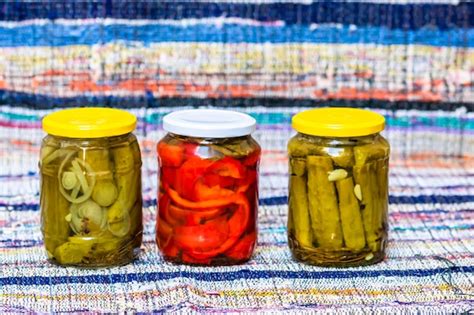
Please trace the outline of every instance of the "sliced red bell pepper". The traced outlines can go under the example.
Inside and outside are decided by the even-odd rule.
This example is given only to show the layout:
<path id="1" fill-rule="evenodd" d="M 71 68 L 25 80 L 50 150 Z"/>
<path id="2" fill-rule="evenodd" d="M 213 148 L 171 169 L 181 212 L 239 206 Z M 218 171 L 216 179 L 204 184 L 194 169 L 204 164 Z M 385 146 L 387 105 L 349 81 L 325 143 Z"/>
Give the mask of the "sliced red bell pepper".
<path id="1" fill-rule="evenodd" d="M 158 155 L 160 163 L 160 165 L 164 166 L 168 166 L 179 167 L 183 163 L 184 157 L 184 147 L 177 145 L 171 145 L 164 142 L 159 142 L 157 146 Z"/>
<path id="2" fill-rule="evenodd" d="M 164 193 L 166 194 L 159 193 L 158 199 L 158 217 L 163 220 L 161 221 L 166 221 L 170 226 L 180 225 L 184 223 L 184 221 L 181 222 L 181 221 L 171 216 L 170 211 L 171 200 L 168 195 L 168 194 Z"/>
<path id="3" fill-rule="evenodd" d="M 184 142 L 182 146 L 183 146 L 184 150 L 185 158 L 187 159 L 191 157 L 196 156 L 196 151 L 199 146 L 197 143 Z"/>
<path id="4" fill-rule="evenodd" d="M 244 194 L 238 194 L 236 199 L 234 203 L 238 204 L 239 206 L 235 211 L 231 218 L 228 221 L 228 225 L 229 229 L 228 238 L 217 248 L 210 250 L 206 250 L 195 248 L 188 250 L 188 253 L 192 256 L 199 259 L 204 259 L 216 256 L 225 252 L 229 250 L 239 239 L 242 234 L 245 230 L 248 224 L 250 217 L 250 208 L 248 202 Z"/>
<path id="5" fill-rule="evenodd" d="M 165 236 L 161 236 L 157 230 L 157 239 L 156 237 L 157 244 L 160 249 L 162 253 L 165 257 L 174 258 L 178 257 L 180 250 L 176 245 L 172 237 L 172 231 L 171 234 Z"/>
<path id="6" fill-rule="evenodd" d="M 197 211 L 195 210 L 184 209 L 173 205 L 169 205 L 169 211 L 170 215 L 175 219 L 183 223 L 183 225 L 196 225 L 203 224 L 205 221 L 213 219 L 217 217 L 222 213 L 223 209 L 219 208 L 202 210 Z"/>
<path id="7" fill-rule="evenodd" d="M 218 199 L 212 200 L 208 200 L 196 202 L 187 200 L 181 197 L 178 192 L 166 186 L 165 188 L 172 201 L 181 207 L 191 209 L 198 210 L 198 209 L 202 210 L 210 208 L 217 208 L 221 207 L 226 206 L 235 202 L 237 196 L 238 195 L 234 194 L 225 198 Z"/>
<path id="8" fill-rule="evenodd" d="M 214 161 L 207 159 L 202 159 L 198 157 L 191 157 L 185 161 L 178 170 L 175 185 L 176 190 L 179 194 L 185 198 L 190 200 L 194 200 L 194 187 L 197 181 L 202 178 L 202 177 L 205 172 L 210 166 L 214 164 Z"/>
<path id="9" fill-rule="evenodd" d="M 210 258 L 202 259 L 197 259 L 191 256 L 185 252 L 183 252 L 182 257 L 182 262 L 190 264 L 204 265 L 208 265 L 211 263 L 211 259 Z"/>
<path id="10" fill-rule="evenodd" d="M 164 248 L 168 244 L 171 239 L 173 234 L 173 230 L 172 226 L 167 223 L 166 221 L 159 217 L 157 219 L 156 233 L 157 239 L 158 244 L 160 248 Z"/>
<path id="11" fill-rule="evenodd" d="M 251 255 L 255 246 L 256 240 L 256 233 L 254 230 L 253 232 L 246 235 L 242 238 L 232 247 L 226 252 L 225 253 L 226 256 L 238 261 L 241 261 L 249 258 Z"/>
<path id="12" fill-rule="evenodd" d="M 255 184 L 259 184 L 257 182 L 257 172 L 254 170 L 247 170 L 247 175 L 244 179 L 240 179 L 238 182 L 238 185 L 237 192 L 246 192 L 251 185 L 255 183 Z"/>
<path id="13" fill-rule="evenodd" d="M 179 256 L 180 249 L 179 249 L 173 241 L 170 241 L 166 246 L 162 248 L 163 255 L 171 258 L 175 258 Z"/>
<path id="14" fill-rule="evenodd" d="M 177 168 L 168 166 L 162 166 L 160 169 L 160 182 L 162 183 L 166 183 L 175 190 L 176 185 L 177 173 Z"/>
<path id="15" fill-rule="evenodd" d="M 231 157 L 226 156 L 218 161 L 213 165 L 209 169 L 209 171 L 222 176 L 226 176 L 239 179 L 244 178 L 246 169 L 239 161 Z"/>
<path id="16" fill-rule="evenodd" d="M 235 185 L 236 181 L 237 180 L 233 178 L 228 176 L 221 176 L 217 174 L 213 173 L 205 173 L 203 177 L 203 183 L 211 187 L 215 186 L 219 186 L 225 188 L 229 188 Z"/>
<path id="17" fill-rule="evenodd" d="M 160 221 L 157 226 L 156 237 L 156 241 L 158 246 L 162 252 L 164 256 L 172 258 L 179 256 L 179 249 L 174 242 L 172 237 L 173 233 L 173 230 L 171 226 L 163 220 L 158 220 Z"/>
<path id="18" fill-rule="evenodd" d="M 233 191 L 225 188 L 221 188 L 221 187 L 217 185 L 212 187 L 210 187 L 205 184 L 200 180 L 199 179 L 196 183 L 195 188 L 195 200 L 200 201 L 220 199 L 233 195 L 234 193 Z"/>
<path id="19" fill-rule="evenodd" d="M 261 150 L 262 149 L 258 148 L 255 150 L 245 158 L 244 157 L 243 164 L 246 166 L 257 166 L 261 156 Z"/>
<path id="20" fill-rule="evenodd" d="M 217 218 L 219 219 L 210 220 L 203 224 L 191 226 L 180 226 L 174 227 L 174 240 L 177 244 L 180 247 L 187 251 L 191 250 L 208 251 L 218 247 L 228 239 L 229 227 L 225 218 Z"/>

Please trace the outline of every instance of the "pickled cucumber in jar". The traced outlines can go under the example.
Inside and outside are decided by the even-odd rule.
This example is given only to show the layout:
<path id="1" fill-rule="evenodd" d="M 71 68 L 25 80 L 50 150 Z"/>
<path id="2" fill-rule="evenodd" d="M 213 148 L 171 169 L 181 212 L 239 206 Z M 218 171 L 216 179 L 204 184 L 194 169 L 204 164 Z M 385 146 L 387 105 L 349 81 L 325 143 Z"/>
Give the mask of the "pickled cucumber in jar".
<path id="1" fill-rule="evenodd" d="M 49 260 L 55 264 L 85 267 L 105 267 L 125 264 L 136 258 L 141 244 L 142 234 L 141 163 L 139 146 L 134 135 L 130 133 L 115 135 L 117 126 L 112 124 L 111 131 L 104 127 L 108 119 L 121 118 L 121 123 L 137 120 L 134 116 L 122 111 L 109 109 L 87 108 L 56 112 L 46 117 L 43 122 L 43 127 L 48 134 L 43 140 L 39 164 L 41 175 L 41 197 L 42 231 Z M 90 117 L 96 117 L 100 123 L 92 124 Z M 58 128 L 62 123 L 67 125 L 67 131 Z M 123 130 L 135 129 L 133 123 Z"/>
<path id="2" fill-rule="evenodd" d="M 293 117 L 293 126 L 298 132 L 288 143 L 289 168 L 290 172 L 289 189 L 288 240 L 294 258 L 305 263 L 323 266 L 344 267 L 372 264 L 381 261 L 384 257 L 385 246 L 387 239 L 388 185 L 388 170 L 389 144 L 379 133 L 383 128 L 383 116 L 365 110 L 342 108 L 324 108 L 303 112 Z M 361 119 L 361 123 L 357 124 L 357 117 Z"/>

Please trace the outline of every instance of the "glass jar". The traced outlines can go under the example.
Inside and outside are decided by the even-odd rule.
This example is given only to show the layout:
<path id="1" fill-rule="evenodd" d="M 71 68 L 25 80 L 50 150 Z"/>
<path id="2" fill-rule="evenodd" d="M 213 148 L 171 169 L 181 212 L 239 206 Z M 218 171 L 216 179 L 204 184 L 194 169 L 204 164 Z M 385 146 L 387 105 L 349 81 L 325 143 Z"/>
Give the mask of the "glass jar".
<path id="1" fill-rule="evenodd" d="M 201 109 L 174 112 L 164 117 L 163 126 L 168 133 L 157 145 L 158 160 L 160 169 L 159 178 L 157 227 L 156 241 L 166 261 L 178 263 L 213 266 L 238 264 L 249 260 L 253 252 L 257 236 L 258 178 L 258 172 L 261 150 L 259 145 L 250 135 L 255 129 L 256 123 L 253 118 L 243 113 L 220 110 L 206 110 Z"/>
<path id="2" fill-rule="evenodd" d="M 294 259 L 313 265 L 335 267 L 358 266 L 377 263 L 383 259 L 387 240 L 388 180 L 389 143 L 379 134 L 384 128 L 385 121 L 383 116 L 366 110 L 347 108 L 322 108 L 301 112 L 293 117 L 292 126 L 298 133 L 288 142 L 290 180 L 289 186 L 288 240 Z"/>
<path id="3" fill-rule="evenodd" d="M 47 115 L 43 121 L 43 129 L 49 134 L 43 139 L 39 164 L 41 179 L 41 197 L 40 201 L 43 237 L 49 260 L 54 263 L 67 266 L 98 267 L 121 265 L 128 263 L 137 257 L 142 241 L 141 161 L 139 145 L 136 138 L 132 133 L 136 125 L 136 117 L 124 111 L 105 108 L 81 108 L 63 110 Z"/>

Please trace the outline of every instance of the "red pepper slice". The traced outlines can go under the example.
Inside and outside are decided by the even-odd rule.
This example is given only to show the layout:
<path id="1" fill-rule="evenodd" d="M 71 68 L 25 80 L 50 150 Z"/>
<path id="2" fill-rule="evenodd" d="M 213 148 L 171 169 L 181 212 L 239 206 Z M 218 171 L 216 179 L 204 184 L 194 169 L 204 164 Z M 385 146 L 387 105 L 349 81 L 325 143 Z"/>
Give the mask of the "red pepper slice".
<path id="1" fill-rule="evenodd" d="M 170 205 L 170 201 L 171 201 L 168 195 L 166 194 L 161 194 L 160 192 L 158 199 L 158 212 L 159 216 L 158 217 L 169 224 L 173 226 L 182 224 L 181 222 L 170 215 L 170 209 L 169 211 Z"/>
<path id="2" fill-rule="evenodd" d="M 248 234 L 238 241 L 230 250 L 225 253 L 226 256 L 236 260 L 239 261 L 249 258 L 254 248 L 256 240 L 256 234 L 254 230 L 252 233 Z"/>
<path id="3" fill-rule="evenodd" d="M 243 160 L 243 164 L 247 166 L 253 166 L 253 167 L 257 166 L 257 165 L 260 160 L 261 154 L 261 150 L 262 149 L 258 148 L 255 150 Z"/>
<path id="4" fill-rule="evenodd" d="M 225 188 L 229 188 L 235 185 L 236 181 L 237 180 L 233 178 L 228 176 L 222 176 L 212 173 L 205 173 L 203 177 L 203 183 L 211 187 L 215 186 L 219 186 Z"/>
<path id="5" fill-rule="evenodd" d="M 189 226 L 180 226 L 174 227 L 174 240 L 178 245 L 180 247 L 187 251 L 192 251 L 196 250 L 201 251 L 208 251 L 218 247 L 228 239 L 229 227 L 225 218 L 220 218 L 208 221 L 204 224 Z"/>
<path id="6" fill-rule="evenodd" d="M 183 163 L 184 157 L 184 148 L 180 146 L 176 145 L 171 145 L 164 142 L 159 142 L 157 146 L 158 155 L 161 166 L 168 166 L 179 167 Z"/>
<path id="7" fill-rule="evenodd" d="M 255 183 L 256 185 L 258 184 L 257 179 L 257 172 L 254 170 L 247 170 L 247 174 L 246 178 L 239 180 L 238 184 L 239 186 L 237 190 L 237 192 L 246 192 L 251 185 Z"/>
<path id="8" fill-rule="evenodd" d="M 236 200 L 233 202 L 239 205 L 239 206 L 236 210 L 232 216 L 228 221 L 228 225 L 229 229 L 228 238 L 217 248 L 210 250 L 200 250 L 194 247 L 187 252 L 192 256 L 198 259 L 204 259 L 216 256 L 223 253 L 227 251 L 237 242 L 247 226 L 250 218 L 250 208 L 247 200 L 243 194 L 238 194 Z"/>
<path id="9" fill-rule="evenodd" d="M 173 228 L 166 221 L 159 217 L 158 216 L 156 230 L 158 244 L 160 248 L 165 248 L 163 247 L 167 246 L 171 239 L 173 234 Z"/>
<path id="10" fill-rule="evenodd" d="M 172 240 L 168 245 L 162 248 L 163 254 L 165 256 L 172 258 L 176 258 L 179 254 L 180 250 Z"/>
<path id="11" fill-rule="evenodd" d="M 174 190 L 176 186 L 177 170 L 176 168 L 167 166 L 162 166 L 160 169 L 160 182 L 162 183 L 166 183 L 171 187 L 172 187 Z"/>
<path id="12" fill-rule="evenodd" d="M 182 257 L 182 261 L 185 263 L 203 265 L 209 265 L 211 261 L 211 259 L 210 258 L 202 259 L 197 259 L 191 256 L 185 252 L 183 252 Z"/>
<path id="13" fill-rule="evenodd" d="M 181 197 L 178 192 L 166 186 L 165 188 L 172 201 L 181 207 L 191 209 L 202 209 L 200 210 L 211 208 L 217 208 L 229 205 L 236 202 L 236 196 L 238 195 L 234 194 L 225 198 L 218 199 L 212 200 L 208 200 L 195 202 L 187 200 Z"/>
<path id="14" fill-rule="evenodd" d="M 185 158 L 187 159 L 191 157 L 196 156 L 196 149 L 197 149 L 199 145 L 196 143 L 184 142 L 182 145 L 184 149 Z"/>
<path id="15" fill-rule="evenodd" d="M 173 240 L 172 235 L 173 232 L 171 230 L 171 234 L 161 236 L 159 231 L 157 231 L 157 236 L 156 241 L 164 256 L 172 258 L 176 258 L 179 254 L 179 250 L 180 251 L 178 247 Z M 168 223 L 164 223 L 165 225 Z"/>
<path id="16" fill-rule="evenodd" d="M 237 160 L 231 157 L 226 156 L 218 161 L 213 165 L 209 169 L 209 171 L 217 174 L 221 176 L 226 176 L 234 178 L 240 179 L 245 177 L 245 167 Z"/>
<path id="17" fill-rule="evenodd" d="M 226 189 L 216 185 L 217 186 L 210 187 L 206 185 L 201 181 L 197 181 L 195 187 L 195 199 L 198 201 L 220 199 L 231 196 L 235 193 L 232 190 Z"/>
<path id="18" fill-rule="evenodd" d="M 186 198 L 190 200 L 194 200 L 194 187 L 196 183 L 203 175 L 206 170 L 212 165 L 213 165 L 214 161 L 206 159 L 202 159 L 198 157 L 191 157 L 186 160 L 178 170 L 177 172 L 176 185 L 175 187 L 179 194 Z"/>
<path id="19" fill-rule="evenodd" d="M 163 220 L 160 220 L 158 224 L 156 233 L 157 237 L 156 239 L 158 246 L 161 250 L 164 256 L 173 257 L 177 257 L 179 253 L 179 249 L 176 245 L 172 238 L 173 232 L 172 227 L 167 223 Z"/>
<path id="20" fill-rule="evenodd" d="M 170 215 L 175 219 L 181 222 L 185 225 L 196 225 L 203 224 L 205 221 L 213 219 L 221 215 L 223 209 L 218 208 L 206 210 L 200 210 L 200 211 L 185 209 L 173 205 L 169 205 L 169 211 Z"/>

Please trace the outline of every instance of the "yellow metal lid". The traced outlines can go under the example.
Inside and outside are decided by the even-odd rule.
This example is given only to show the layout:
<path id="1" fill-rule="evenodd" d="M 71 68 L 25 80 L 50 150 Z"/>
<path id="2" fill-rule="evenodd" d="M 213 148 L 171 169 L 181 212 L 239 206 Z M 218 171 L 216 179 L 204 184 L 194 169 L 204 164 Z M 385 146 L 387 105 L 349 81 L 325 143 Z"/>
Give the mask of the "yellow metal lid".
<path id="1" fill-rule="evenodd" d="M 304 134 L 326 137 L 348 137 L 369 135 L 377 133 L 383 130 L 385 126 L 385 118 L 380 114 L 367 110 L 352 108 L 347 108 L 329 107 L 307 110 L 296 114 L 292 119 L 292 127 L 297 131 Z"/>
<path id="2" fill-rule="evenodd" d="M 97 138 L 115 136 L 126 134 L 131 132 L 136 128 L 137 117 L 123 110 L 108 108 L 93 107 L 95 108 L 78 108 L 61 110 L 45 116 L 42 122 L 43 130 L 49 134 L 59 136 L 71 138 Z"/>

